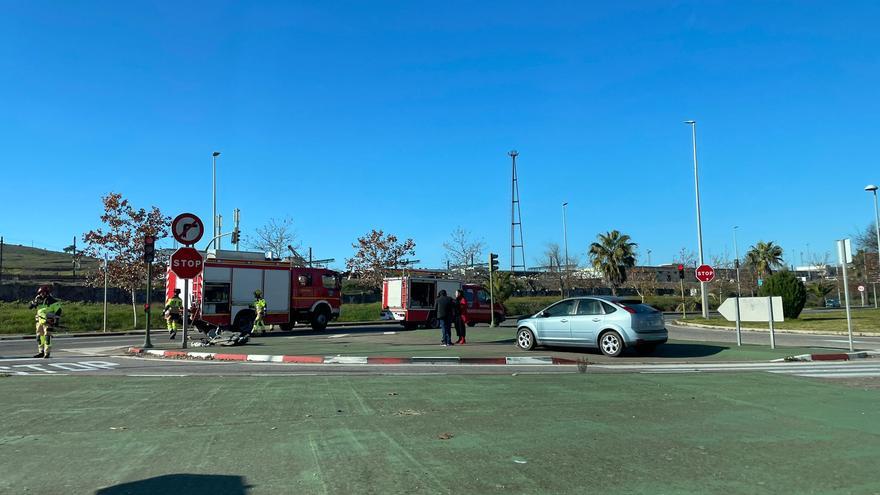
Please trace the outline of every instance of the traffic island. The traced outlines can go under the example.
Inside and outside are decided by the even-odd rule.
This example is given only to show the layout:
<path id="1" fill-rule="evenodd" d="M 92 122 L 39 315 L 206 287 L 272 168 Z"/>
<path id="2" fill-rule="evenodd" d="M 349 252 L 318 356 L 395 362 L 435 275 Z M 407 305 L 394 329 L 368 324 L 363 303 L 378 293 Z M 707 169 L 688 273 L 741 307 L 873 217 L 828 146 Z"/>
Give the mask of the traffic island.
<path id="1" fill-rule="evenodd" d="M 880 352 L 874 351 L 859 351 L 861 352 L 839 353 L 811 354 L 804 354 L 789 356 L 779 359 L 773 361 L 775 362 L 799 362 L 822 361 L 844 361 L 860 359 L 876 358 L 880 357 Z"/>
<path id="2" fill-rule="evenodd" d="M 339 356 L 246 354 L 146 349 L 131 346 L 127 351 L 128 355 L 173 359 L 186 359 L 224 361 L 285 363 L 302 364 L 330 364 L 399 365 L 419 364 L 444 365 L 575 365 L 588 362 L 548 356 L 467 357 L 453 356 L 424 356 L 402 357 L 378 356 Z"/>

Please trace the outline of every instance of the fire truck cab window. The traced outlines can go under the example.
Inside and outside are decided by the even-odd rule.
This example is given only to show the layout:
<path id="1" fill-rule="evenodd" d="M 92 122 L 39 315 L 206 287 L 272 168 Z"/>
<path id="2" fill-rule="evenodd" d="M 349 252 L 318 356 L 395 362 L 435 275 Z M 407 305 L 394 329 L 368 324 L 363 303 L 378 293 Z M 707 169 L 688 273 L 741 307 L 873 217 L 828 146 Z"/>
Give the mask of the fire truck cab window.
<path id="1" fill-rule="evenodd" d="M 300 286 L 303 287 L 311 287 L 312 285 L 312 278 L 310 274 L 304 274 L 298 276 L 298 281 Z"/>
<path id="2" fill-rule="evenodd" d="M 481 305 L 489 305 L 490 303 L 490 295 L 487 291 L 483 290 L 479 290 L 478 293 L 478 298 Z"/>
<path id="3" fill-rule="evenodd" d="M 410 299 L 412 307 L 418 307 L 433 308 L 435 296 L 434 293 L 435 284 L 428 282 L 412 282 L 410 287 L 411 293 Z"/>
<path id="4" fill-rule="evenodd" d="M 468 307 L 473 307 L 474 299 L 474 293 L 473 289 L 465 289 L 464 294 Z"/>
<path id="5" fill-rule="evenodd" d="M 202 310 L 204 314 L 230 314 L 230 309 L 229 300 L 230 284 L 207 283 L 204 287 L 204 301 Z"/>
<path id="6" fill-rule="evenodd" d="M 328 274 L 324 274 L 322 277 L 322 282 L 324 287 L 328 289 L 334 289 L 338 288 L 338 278 L 332 275 Z"/>

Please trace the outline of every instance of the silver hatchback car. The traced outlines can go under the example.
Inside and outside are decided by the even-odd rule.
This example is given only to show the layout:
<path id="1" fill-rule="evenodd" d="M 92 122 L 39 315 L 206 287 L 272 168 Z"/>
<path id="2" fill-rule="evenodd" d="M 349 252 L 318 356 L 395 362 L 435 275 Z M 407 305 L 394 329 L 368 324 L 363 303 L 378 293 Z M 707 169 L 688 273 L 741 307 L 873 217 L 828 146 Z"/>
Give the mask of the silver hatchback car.
<path id="1" fill-rule="evenodd" d="M 626 347 L 634 347 L 639 354 L 649 354 L 668 340 L 668 332 L 665 327 L 662 312 L 641 302 L 615 297 L 596 296 L 565 299 L 546 308 L 533 316 L 517 321 L 516 346 L 528 351 L 539 345 L 598 347 L 605 356 L 618 357 Z"/>

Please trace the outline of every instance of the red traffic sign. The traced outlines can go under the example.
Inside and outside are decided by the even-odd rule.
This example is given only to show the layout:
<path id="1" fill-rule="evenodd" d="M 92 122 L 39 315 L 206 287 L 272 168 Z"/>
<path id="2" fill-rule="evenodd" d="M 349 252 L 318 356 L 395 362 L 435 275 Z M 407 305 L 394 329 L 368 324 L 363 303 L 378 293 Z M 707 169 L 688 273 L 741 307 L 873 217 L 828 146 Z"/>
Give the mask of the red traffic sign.
<path id="1" fill-rule="evenodd" d="M 180 243 L 188 246 L 197 243 L 203 236 L 205 229 L 201 219 L 194 214 L 190 213 L 184 213 L 177 216 L 172 222 L 172 226 L 171 231 L 174 238 Z"/>
<path id="2" fill-rule="evenodd" d="M 183 247 L 174 252 L 170 258 L 170 267 L 172 272 L 180 278 L 185 279 L 191 279 L 197 276 L 203 270 L 203 259 L 198 250 L 188 247 Z"/>
<path id="3" fill-rule="evenodd" d="M 707 265 L 701 265 L 695 270 L 696 278 L 701 282 L 711 282 L 715 277 L 715 271 L 711 266 Z"/>

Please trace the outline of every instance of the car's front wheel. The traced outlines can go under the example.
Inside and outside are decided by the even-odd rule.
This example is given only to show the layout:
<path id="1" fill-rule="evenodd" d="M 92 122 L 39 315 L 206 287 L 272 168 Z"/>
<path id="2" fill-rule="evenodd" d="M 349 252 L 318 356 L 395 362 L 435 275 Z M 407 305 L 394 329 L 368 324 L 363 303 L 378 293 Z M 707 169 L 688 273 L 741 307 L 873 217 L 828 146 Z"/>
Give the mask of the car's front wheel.
<path id="1" fill-rule="evenodd" d="M 520 328 L 517 333 L 516 342 L 516 346 L 524 350 L 531 350 L 535 348 L 536 343 L 534 335 L 532 331 L 527 328 Z"/>
<path id="2" fill-rule="evenodd" d="M 624 348 L 624 342 L 621 336 L 617 332 L 610 330 L 601 334 L 599 341 L 599 348 L 604 355 L 611 357 L 616 357 L 620 355 Z"/>

